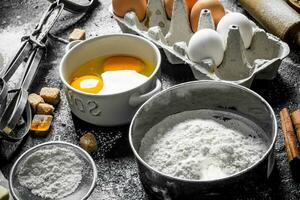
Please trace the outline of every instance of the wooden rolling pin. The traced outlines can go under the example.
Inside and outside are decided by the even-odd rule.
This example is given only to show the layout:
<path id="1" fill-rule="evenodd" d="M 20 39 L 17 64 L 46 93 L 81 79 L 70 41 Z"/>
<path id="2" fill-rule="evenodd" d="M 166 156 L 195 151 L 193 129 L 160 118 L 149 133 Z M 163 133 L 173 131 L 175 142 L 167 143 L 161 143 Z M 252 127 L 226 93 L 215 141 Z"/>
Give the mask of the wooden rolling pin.
<path id="1" fill-rule="evenodd" d="M 287 0 L 288 4 L 300 14 L 300 1 L 298 0 Z"/>
<path id="2" fill-rule="evenodd" d="M 262 25 L 271 33 L 275 35 L 290 44 L 296 45 L 300 46 L 300 15 L 283 0 L 240 0 L 241 5 Z"/>

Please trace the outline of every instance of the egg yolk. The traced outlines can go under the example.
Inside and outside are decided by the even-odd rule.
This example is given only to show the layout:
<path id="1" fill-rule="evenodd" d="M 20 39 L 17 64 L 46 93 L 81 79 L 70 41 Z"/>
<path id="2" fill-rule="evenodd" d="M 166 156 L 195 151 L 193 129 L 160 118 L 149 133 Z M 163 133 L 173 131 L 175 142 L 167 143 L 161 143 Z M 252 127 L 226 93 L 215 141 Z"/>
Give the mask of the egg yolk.
<path id="1" fill-rule="evenodd" d="M 114 56 L 106 59 L 103 64 L 103 68 L 104 72 L 107 71 L 126 70 L 134 70 L 138 72 L 140 72 L 144 69 L 145 65 L 143 61 L 137 58 L 128 56 Z"/>
<path id="2" fill-rule="evenodd" d="M 93 75 L 86 75 L 82 76 L 74 78 L 72 82 L 71 81 L 71 86 L 78 90 L 82 91 L 83 92 L 89 93 L 96 94 L 103 88 L 103 82 L 101 78 L 97 76 Z"/>

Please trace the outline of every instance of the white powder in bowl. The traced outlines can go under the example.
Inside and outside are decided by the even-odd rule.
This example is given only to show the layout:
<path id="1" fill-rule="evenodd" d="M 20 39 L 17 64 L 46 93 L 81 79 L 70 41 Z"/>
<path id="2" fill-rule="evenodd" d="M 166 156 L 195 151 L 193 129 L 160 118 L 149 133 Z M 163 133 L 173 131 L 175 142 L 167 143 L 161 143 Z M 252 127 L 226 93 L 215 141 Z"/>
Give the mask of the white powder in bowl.
<path id="1" fill-rule="evenodd" d="M 211 180 L 226 177 L 239 172 L 244 169 L 252 165 L 261 158 L 263 154 L 267 151 L 267 146 L 265 141 L 263 130 L 251 121 L 238 115 L 220 111 L 202 110 L 187 111 L 169 116 L 153 127 L 147 132 L 142 140 L 139 152 L 142 158 L 151 166 L 162 173 L 181 178 L 200 180 Z"/>
<path id="2" fill-rule="evenodd" d="M 84 164 L 77 156 L 74 152 L 65 148 L 54 148 L 52 149 L 38 150 L 31 155 L 25 160 L 24 164 L 20 170 L 18 174 L 19 183 L 24 187 L 30 189 L 33 194 L 44 198 L 59 199 L 69 195 L 74 192 L 80 183 L 82 178 L 82 172 Z"/>

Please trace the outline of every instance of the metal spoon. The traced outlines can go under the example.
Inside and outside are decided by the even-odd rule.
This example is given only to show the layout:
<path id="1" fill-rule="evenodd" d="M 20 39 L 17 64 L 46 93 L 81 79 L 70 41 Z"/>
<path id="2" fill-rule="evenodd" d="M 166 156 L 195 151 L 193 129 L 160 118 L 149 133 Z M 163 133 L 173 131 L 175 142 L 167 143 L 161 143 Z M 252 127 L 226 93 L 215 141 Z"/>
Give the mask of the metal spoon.
<path id="1" fill-rule="evenodd" d="M 20 49 L 9 65 L 0 73 L 0 139 L 11 141 L 18 141 L 25 137 L 31 126 L 32 115 L 30 106 L 27 100 L 29 87 L 35 75 L 46 45 L 46 41 L 50 30 L 57 20 L 64 8 L 69 11 L 75 13 L 84 12 L 94 4 L 95 0 L 88 1 L 88 3 L 80 5 L 81 4 L 66 0 L 55 0 L 48 8 L 33 32 L 30 36 L 24 37 L 25 41 Z M 25 68 L 26 71 L 18 88 L 8 91 L 7 83 L 20 65 L 28 57 Z M 25 119 L 25 124 L 22 132 L 17 125 L 22 115 Z M 7 97 L 10 92 L 13 96 L 9 103 L 7 103 Z"/>
<path id="2" fill-rule="evenodd" d="M 44 51 L 43 49 L 39 47 L 33 50 L 28 59 L 26 68 L 28 69 L 23 78 L 20 88 L 9 91 L 11 93 L 13 93 L 13 97 L 6 107 L 2 116 L 0 120 L 0 128 L 5 136 L 3 137 L 11 141 L 16 141 L 21 139 L 26 135 L 24 134 L 18 135 L 18 132 L 13 132 L 20 118 L 25 110 L 28 116 L 32 116 L 30 106 L 29 109 L 25 109 L 28 104 L 27 100 L 28 96 L 28 90 L 31 83 L 35 75 Z M 26 123 L 26 125 L 31 125 L 31 123 Z M 25 119 L 31 121 L 31 118 Z M 30 128 L 26 128 L 26 130 L 28 129 Z"/>

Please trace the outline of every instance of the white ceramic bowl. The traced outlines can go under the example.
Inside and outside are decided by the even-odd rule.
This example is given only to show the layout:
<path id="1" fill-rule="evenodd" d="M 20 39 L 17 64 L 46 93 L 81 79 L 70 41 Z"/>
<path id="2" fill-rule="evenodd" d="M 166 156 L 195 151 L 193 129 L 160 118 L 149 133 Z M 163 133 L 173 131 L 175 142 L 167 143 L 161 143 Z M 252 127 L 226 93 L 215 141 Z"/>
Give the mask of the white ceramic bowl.
<path id="1" fill-rule="evenodd" d="M 161 56 L 159 50 L 154 44 L 139 36 L 127 34 L 112 34 L 100 36 L 83 41 L 76 41 L 71 43 L 67 46 L 66 53 L 61 61 L 59 69 L 60 73 L 60 77 L 65 86 L 64 89 L 72 112 L 81 119 L 92 124 L 103 126 L 111 126 L 129 123 L 139 106 L 153 95 L 161 90 L 160 73 Z M 127 55 L 134 56 L 151 63 L 156 68 L 147 81 L 137 87 L 127 91 L 119 93 L 106 95 L 96 94 L 90 94 L 82 92 L 70 86 L 70 82 L 72 78 L 72 74 L 83 64 L 97 57 L 112 55 Z"/>

